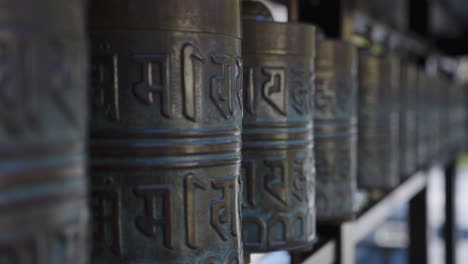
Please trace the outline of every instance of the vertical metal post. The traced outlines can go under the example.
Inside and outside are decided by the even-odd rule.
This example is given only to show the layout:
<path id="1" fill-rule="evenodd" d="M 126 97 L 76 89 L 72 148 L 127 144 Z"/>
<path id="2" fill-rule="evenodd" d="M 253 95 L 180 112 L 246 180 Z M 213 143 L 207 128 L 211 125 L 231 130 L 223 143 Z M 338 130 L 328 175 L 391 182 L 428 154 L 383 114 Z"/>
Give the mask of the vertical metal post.
<path id="1" fill-rule="evenodd" d="M 456 263 L 456 231 L 455 208 L 455 187 L 456 165 L 456 160 L 452 160 L 444 167 L 445 179 L 445 216 L 446 214 L 444 233 L 445 231 L 445 248 L 446 264 L 452 264 Z"/>
<path id="2" fill-rule="evenodd" d="M 289 0 L 288 9 L 288 21 L 291 22 L 296 22 L 298 21 L 298 17 L 299 11 L 298 13 L 299 7 L 299 5 L 298 0 Z"/>
<path id="3" fill-rule="evenodd" d="M 355 262 L 356 257 L 355 252 L 356 244 L 355 231 L 353 230 L 353 226 L 351 222 L 347 222 L 349 223 L 343 223 L 340 228 L 340 253 L 339 257 L 340 259 L 339 263 L 342 264 L 354 264 Z"/>
<path id="4" fill-rule="evenodd" d="M 427 188 L 424 188 L 421 192 L 416 195 L 410 202 L 409 213 L 409 228 L 410 232 L 409 259 L 409 263 L 427 263 L 428 257 L 428 240 L 427 230 L 428 225 L 427 218 Z"/>

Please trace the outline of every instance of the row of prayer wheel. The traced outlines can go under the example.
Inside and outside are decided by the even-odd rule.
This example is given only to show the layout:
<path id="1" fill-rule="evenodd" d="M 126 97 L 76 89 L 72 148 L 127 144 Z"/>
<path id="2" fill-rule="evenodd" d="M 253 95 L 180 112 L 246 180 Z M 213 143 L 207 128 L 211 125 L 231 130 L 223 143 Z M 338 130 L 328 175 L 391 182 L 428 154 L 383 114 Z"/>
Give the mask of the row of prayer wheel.
<path id="1" fill-rule="evenodd" d="M 315 38 L 315 26 L 297 23 L 276 23 L 262 6 L 246 4 L 242 20 L 240 0 L 112 0 L 88 1 L 87 31 L 84 1 L 34 0 L 8 0 L 0 4 L 4 26 L 0 39 L 0 113 L 1 119 L 0 156 L 0 263 L 175 263 L 180 264 L 243 263 L 243 254 L 279 250 L 308 250 L 316 240 L 316 222 L 338 222 L 352 219 L 355 213 L 354 197 L 358 188 L 388 190 L 429 162 L 448 159 L 465 138 L 466 112 L 463 89 L 447 79 L 428 76 L 412 62 L 393 54 L 376 56 L 345 41 Z"/>

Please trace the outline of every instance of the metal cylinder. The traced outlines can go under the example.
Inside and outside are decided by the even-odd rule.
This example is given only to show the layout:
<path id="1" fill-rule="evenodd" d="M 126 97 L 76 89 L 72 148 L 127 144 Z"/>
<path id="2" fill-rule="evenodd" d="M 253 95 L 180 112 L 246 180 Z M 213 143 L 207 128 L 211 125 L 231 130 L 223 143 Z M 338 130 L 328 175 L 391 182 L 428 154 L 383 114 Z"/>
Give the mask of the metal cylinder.
<path id="1" fill-rule="evenodd" d="M 392 56 L 381 58 L 375 57 L 364 51 L 360 54 L 358 70 L 359 89 L 358 126 L 358 185 L 364 189 L 390 189 L 397 185 L 399 181 L 398 157 L 399 153 L 398 145 L 399 141 L 398 115 L 399 65 L 398 59 Z"/>
<path id="2" fill-rule="evenodd" d="M 315 237 L 314 180 L 315 174 L 313 159 L 312 114 L 314 52 L 315 48 L 314 36 L 315 30 L 313 26 L 291 23 L 262 22 L 250 20 L 243 20 L 244 91 L 244 104 L 242 164 L 243 170 L 243 209 L 242 213 L 244 249 L 249 252 L 298 249 L 310 246 Z"/>
<path id="3" fill-rule="evenodd" d="M 399 119 L 400 129 L 400 143 L 399 148 L 400 152 L 399 157 L 400 155 L 400 175 L 404 178 L 408 177 L 416 170 L 417 158 L 417 139 L 416 112 L 417 108 L 416 101 L 417 69 L 414 64 L 402 62 L 401 66 L 400 105 L 400 115 Z"/>
<path id="4" fill-rule="evenodd" d="M 2 29 L 0 40 L 0 76 L 1 82 L 0 103 L 0 157 L 0 263 L 60 263 L 83 264 L 87 263 L 87 230 L 88 214 L 86 197 L 85 158 L 84 152 L 86 108 L 86 55 L 84 28 L 84 10 L 83 1 L 73 1 L 47 0 L 43 1 L 25 0 L 6 0 L 0 4 Z"/>
<path id="5" fill-rule="evenodd" d="M 314 109 L 314 143 L 316 166 L 317 171 L 316 190 L 317 221 L 340 221 L 349 219 L 354 216 L 354 200 L 357 189 L 356 175 L 357 171 L 357 52 L 355 47 L 350 43 L 333 40 L 323 40 L 317 42 L 316 76 L 316 87 Z"/>
<path id="6" fill-rule="evenodd" d="M 102 0 L 91 1 L 89 10 L 92 52 L 93 81 L 90 93 L 93 100 L 90 125 L 90 179 L 93 217 L 93 259 L 95 263 L 242 263 L 239 197 L 240 187 L 240 137 L 242 117 L 242 76 L 239 0 L 170 0 Z"/>

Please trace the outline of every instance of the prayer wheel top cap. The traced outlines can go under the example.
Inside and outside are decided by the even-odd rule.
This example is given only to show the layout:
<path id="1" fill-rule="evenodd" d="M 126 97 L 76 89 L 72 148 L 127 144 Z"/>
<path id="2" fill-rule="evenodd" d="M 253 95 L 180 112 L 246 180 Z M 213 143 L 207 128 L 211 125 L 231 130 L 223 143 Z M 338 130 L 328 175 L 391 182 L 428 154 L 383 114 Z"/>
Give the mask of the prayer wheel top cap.
<path id="1" fill-rule="evenodd" d="M 344 41 L 331 39 L 326 39 L 317 41 L 317 49 L 316 49 L 318 60 L 317 65 L 325 63 L 330 67 L 333 67 L 337 71 L 349 71 L 353 74 L 357 74 L 357 49 L 352 43 Z"/>
<path id="2" fill-rule="evenodd" d="M 259 21 L 244 19 L 243 22 L 243 40 L 242 48 L 243 54 L 253 53 L 256 54 L 263 54 L 307 56 L 311 57 L 315 55 L 315 27 L 311 25 L 296 23 L 285 23 L 265 21 Z"/>
<path id="3" fill-rule="evenodd" d="M 153 30 L 157 29 L 162 30 L 172 30 L 194 32 L 201 32 L 228 35 L 241 38 L 240 13 L 240 4 L 239 0 L 170 0 L 99 0 L 89 2 L 89 27 L 93 30 Z"/>

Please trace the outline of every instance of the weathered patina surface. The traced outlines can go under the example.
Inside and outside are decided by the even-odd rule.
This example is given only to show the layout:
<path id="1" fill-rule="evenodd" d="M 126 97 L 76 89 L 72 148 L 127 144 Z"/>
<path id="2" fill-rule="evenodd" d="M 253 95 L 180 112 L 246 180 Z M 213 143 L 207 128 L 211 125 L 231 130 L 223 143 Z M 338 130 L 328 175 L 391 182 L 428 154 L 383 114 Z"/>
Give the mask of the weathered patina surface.
<path id="1" fill-rule="evenodd" d="M 352 218 L 354 214 L 354 199 L 357 189 L 357 181 L 356 177 L 357 169 L 357 52 L 355 47 L 349 43 L 333 40 L 322 40 L 317 43 L 316 78 L 316 88 L 314 110 L 314 143 L 317 173 L 316 190 L 317 218 L 318 222 L 329 221 L 340 221 Z"/>
<path id="2" fill-rule="evenodd" d="M 399 63 L 397 58 L 393 56 L 383 57 L 375 57 L 364 52 L 360 54 L 358 76 L 359 83 L 358 130 L 358 185 L 365 189 L 390 189 L 396 186 L 399 182 L 399 133 L 398 109 L 399 89 Z"/>
<path id="3" fill-rule="evenodd" d="M 90 90 L 92 102 L 90 133 L 92 211 L 94 223 L 93 234 L 93 263 L 242 263 L 240 220 L 240 140 L 242 112 L 241 100 L 242 78 L 239 1 L 235 0 L 180 0 L 162 1 L 107 0 L 90 2 L 90 21 L 93 81 Z"/>
<path id="4" fill-rule="evenodd" d="M 2 29 L 0 33 L 0 213 L 0 263 L 19 263 L 23 264 L 44 263 L 57 264 L 61 263 L 80 264 L 88 263 L 87 238 L 88 213 L 86 199 L 85 154 L 85 140 L 87 55 L 85 45 L 83 1 L 72 1 L 50 0 L 41 1 L 29 0 L 7 0 L 0 3 Z"/>
<path id="5" fill-rule="evenodd" d="M 245 251 L 252 252 L 299 249 L 310 246 L 315 237 L 315 220 L 314 189 L 315 173 L 313 157 L 312 118 L 312 111 L 315 43 L 314 38 L 314 27 L 309 25 L 269 22 L 244 19 L 243 26 L 244 88 L 243 150 L 242 172 L 243 182 L 243 234 Z"/>

